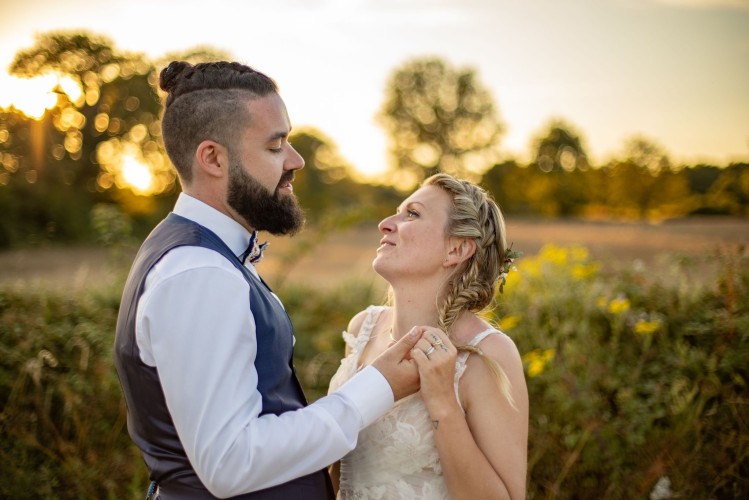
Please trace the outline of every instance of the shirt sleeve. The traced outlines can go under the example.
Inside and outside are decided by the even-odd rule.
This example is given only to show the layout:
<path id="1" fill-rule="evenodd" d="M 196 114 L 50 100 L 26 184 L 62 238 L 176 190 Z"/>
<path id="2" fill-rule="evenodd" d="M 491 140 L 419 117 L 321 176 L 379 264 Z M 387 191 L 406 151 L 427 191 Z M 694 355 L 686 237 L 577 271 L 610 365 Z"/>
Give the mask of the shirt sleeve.
<path id="1" fill-rule="evenodd" d="M 212 494 L 219 497 L 233 496 L 273 486 L 321 469 L 334 462 L 354 448 L 360 431 L 387 411 L 393 405 L 393 394 L 387 380 L 374 368 L 368 366 L 337 391 L 300 410 L 274 415 L 260 415 L 262 400 L 257 387 L 255 326 L 249 306 L 249 285 L 237 271 L 218 266 L 188 269 L 164 278 L 155 279 L 140 299 L 136 332 L 143 362 L 157 368 L 168 408 L 187 456 L 201 481 Z"/>

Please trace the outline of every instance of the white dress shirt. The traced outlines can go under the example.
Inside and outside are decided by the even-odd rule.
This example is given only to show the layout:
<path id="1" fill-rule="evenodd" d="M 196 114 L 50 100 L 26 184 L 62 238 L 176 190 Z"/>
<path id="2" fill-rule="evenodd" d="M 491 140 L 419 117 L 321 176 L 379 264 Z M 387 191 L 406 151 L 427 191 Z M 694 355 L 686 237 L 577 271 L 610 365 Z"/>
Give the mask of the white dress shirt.
<path id="1" fill-rule="evenodd" d="M 249 285 L 241 273 L 220 253 L 201 247 L 183 246 L 171 250 L 150 271 L 137 307 L 136 338 L 142 362 L 157 368 L 166 403 L 187 456 L 201 481 L 212 494 L 218 497 L 228 497 L 273 486 L 321 469 L 339 459 L 355 447 L 359 432 L 386 412 L 393 405 L 394 397 L 388 382 L 377 369 L 368 366 L 337 391 L 302 409 L 282 414 L 260 416 L 262 400 L 257 388 L 255 325 L 249 302 Z M 218 235 L 236 255 L 241 255 L 249 241 L 250 233 L 234 220 L 196 199 L 181 193 L 173 212 L 201 224 Z"/>

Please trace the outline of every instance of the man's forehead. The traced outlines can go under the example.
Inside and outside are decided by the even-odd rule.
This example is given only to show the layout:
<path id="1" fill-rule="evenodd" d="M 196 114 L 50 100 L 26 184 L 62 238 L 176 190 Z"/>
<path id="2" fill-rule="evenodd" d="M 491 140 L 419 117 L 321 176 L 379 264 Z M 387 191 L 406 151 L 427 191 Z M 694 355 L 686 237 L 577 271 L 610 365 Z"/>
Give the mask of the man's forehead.
<path id="1" fill-rule="evenodd" d="M 269 140 L 275 138 L 288 136 L 291 127 L 284 103 L 278 94 L 274 93 L 248 100 L 247 105 L 250 112 L 250 128 L 257 128 L 263 131 L 265 138 Z"/>

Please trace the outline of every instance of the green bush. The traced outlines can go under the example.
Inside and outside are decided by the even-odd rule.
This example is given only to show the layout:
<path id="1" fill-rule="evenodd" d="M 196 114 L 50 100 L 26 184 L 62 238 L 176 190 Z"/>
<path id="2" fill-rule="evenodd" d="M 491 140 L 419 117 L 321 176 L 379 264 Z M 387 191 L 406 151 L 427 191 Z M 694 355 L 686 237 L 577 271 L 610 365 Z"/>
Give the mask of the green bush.
<path id="1" fill-rule="evenodd" d="M 382 303 L 383 297 L 376 296 L 373 286 L 360 283 L 345 283 L 338 288 L 322 293 L 319 290 L 304 286 L 288 286 L 281 290 L 279 294 L 292 320 L 295 331 L 295 362 L 298 375 L 309 401 L 313 401 L 326 394 L 330 380 L 340 364 L 344 351 L 342 335 L 352 317 L 368 305 Z"/>
<path id="2" fill-rule="evenodd" d="M 0 400 L 3 404 L 0 419 L 0 497 L 14 499 L 64 499 L 141 497 L 147 480 L 140 455 L 131 443 L 126 431 L 126 411 L 111 358 L 114 327 L 117 312 L 115 300 L 90 294 L 66 298 L 53 292 L 12 290 L 0 288 Z"/>
<path id="3" fill-rule="evenodd" d="M 536 257 L 520 260 L 516 273 L 511 273 L 494 319 L 516 340 L 525 361 L 530 399 L 529 498 L 644 498 L 652 493 L 652 498 L 736 498 L 749 493 L 749 438 L 747 414 L 749 370 L 749 256 L 741 248 L 737 253 L 712 255 L 679 263 L 663 262 L 661 268 L 635 270 L 611 275 L 602 273 L 598 264 L 590 260 L 585 249 L 547 246 Z"/>
<path id="4" fill-rule="evenodd" d="M 23 499 L 142 498 L 148 484 L 147 473 L 140 453 L 127 436 L 125 407 L 112 361 L 112 349 L 120 290 L 91 292 L 68 298 L 52 291 L 0 288 L 0 443 L 0 498 Z M 350 284 L 328 293 L 320 293 L 307 288 L 287 287 L 280 293 L 294 321 L 297 339 L 297 371 L 311 401 L 326 393 L 329 379 L 337 368 L 343 349 L 340 333 L 353 315 L 370 302 L 371 287 Z"/>
<path id="5" fill-rule="evenodd" d="M 525 362 L 530 400 L 529 498 L 735 498 L 749 494 L 749 437 L 746 414 L 749 392 L 749 256 L 743 251 L 713 255 L 704 260 L 664 261 L 659 268 L 607 273 L 580 248 L 546 247 L 534 257 L 522 258 L 509 278 L 492 317 L 517 342 Z M 145 465 L 126 433 L 124 404 L 110 358 L 119 291 L 89 292 L 69 299 L 52 292 L 0 289 L 0 455 L 0 498 L 141 498 L 147 485 Z M 295 325 L 297 371 L 311 401 L 323 394 L 344 350 L 340 334 L 354 313 L 381 299 L 370 285 L 350 283 L 329 291 L 287 285 L 278 291 Z"/>

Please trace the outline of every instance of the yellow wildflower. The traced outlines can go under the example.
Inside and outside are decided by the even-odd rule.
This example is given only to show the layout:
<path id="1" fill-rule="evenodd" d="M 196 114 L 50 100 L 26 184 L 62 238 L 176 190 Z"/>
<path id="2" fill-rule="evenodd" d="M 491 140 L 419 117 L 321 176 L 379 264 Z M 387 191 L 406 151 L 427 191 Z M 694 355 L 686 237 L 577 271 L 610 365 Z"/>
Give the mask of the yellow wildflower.
<path id="1" fill-rule="evenodd" d="M 535 258 L 531 259 L 524 259 L 519 262 L 518 267 L 519 271 L 523 274 L 533 278 L 541 276 L 541 264 L 539 258 Z M 512 274 L 518 274 L 516 273 L 511 273 L 508 276 L 508 281 L 512 279 Z"/>
<path id="2" fill-rule="evenodd" d="M 513 268 L 506 277 L 505 279 L 504 290 L 511 290 L 518 285 L 517 284 L 520 280 L 520 274 L 517 270 Z"/>
<path id="3" fill-rule="evenodd" d="M 571 252 L 573 260 L 578 261 L 584 261 L 588 260 L 589 256 L 588 250 L 584 247 L 578 246 L 574 246 L 576 247 L 572 247 Z"/>
<path id="4" fill-rule="evenodd" d="M 547 349 L 543 350 L 535 350 L 528 353 L 522 357 L 523 361 L 528 364 L 528 376 L 533 377 L 537 376 L 545 370 L 546 366 L 554 357 L 555 353 L 555 349 Z"/>
<path id="5" fill-rule="evenodd" d="M 499 321 L 499 326 L 500 330 L 506 331 L 511 329 L 518 324 L 521 319 L 520 315 L 510 315 L 502 318 L 500 322 Z"/>
<path id="6" fill-rule="evenodd" d="M 566 265 L 568 261 L 568 250 L 562 247 L 557 246 L 552 244 L 546 244 L 542 249 L 540 253 L 541 259 L 549 262 L 557 266 L 561 267 Z"/>
<path id="7" fill-rule="evenodd" d="M 579 263 L 575 263 L 572 268 L 571 274 L 574 279 L 579 281 L 584 280 L 596 275 L 600 267 L 598 263 L 583 264 Z"/>
<path id="8" fill-rule="evenodd" d="M 619 297 L 614 299 L 609 303 L 608 310 L 611 313 L 615 315 L 623 314 L 630 309 L 630 304 L 629 300 L 625 297 Z"/>
<path id="9" fill-rule="evenodd" d="M 661 322 L 656 320 L 650 321 L 641 319 L 636 322 L 634 326 L 635 333 L 643 336 L 650 335 L 654 333 L 660 329 Z"/>

